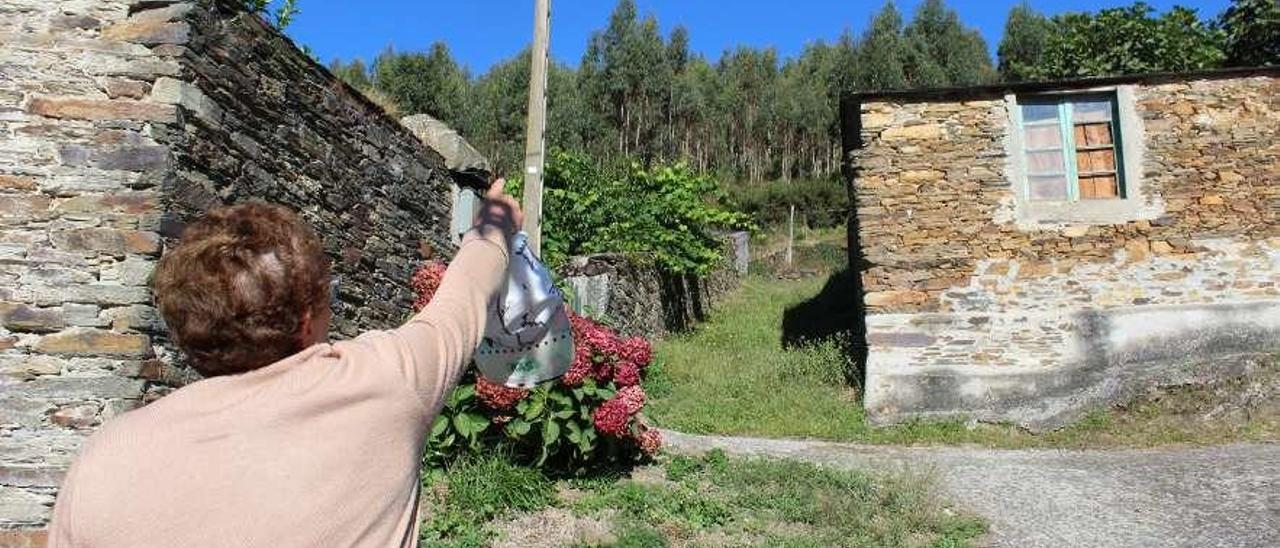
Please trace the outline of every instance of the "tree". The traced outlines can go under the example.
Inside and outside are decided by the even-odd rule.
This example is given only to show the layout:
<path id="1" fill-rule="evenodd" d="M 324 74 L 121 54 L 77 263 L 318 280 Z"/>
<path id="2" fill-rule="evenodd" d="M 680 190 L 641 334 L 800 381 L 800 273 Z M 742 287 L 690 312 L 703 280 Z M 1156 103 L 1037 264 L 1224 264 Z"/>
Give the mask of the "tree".
<path id="1" fill-rule="evenodd" d="M 1204 24 L 1190 8 L 1176 7 L 1158 18 L 1153 16 L 1154 9 L 1142 1 L 1128 7 L 1105 9 L 1097 13 L 1068 13 L 1055 16 L 1051 22 L 1053 28 L 1046 42 L 1042 60 L 1029 71 L 1027 77 L 1037 79 L 1068 78 L 1154 72 L 1178 72 L 1218 67 L 1225 58 L 1222 48 L 1222 33 Z"/>
<path id="2" fill-rule="evenodd" d="M 903 32 L 907 41 L 910 64 L 908 77 L 916 86 L 927 87 L 944 85 L 965 86 L 988 83 L 996 79 L 987 46 L 979 31 L 964 27 L 955 11 L 945 6 L 942 0 L 925 0 L 918 8 L 911 22 Z"/>
<path id="3" fill-rule="evenodd" d="M 1280 5 L 1274 0 L 1232 0 L 1231 5 L 1220 15 L 1215 23 L 1215 27 L 1224 33 L 1226 61 L 1229 66 L 1257 66 L 1280 65 Z"/>
<path id="4" fill-rule="evenodd" d="M 352 60 L 349 64 L 345 64 L 339 59 L 334 59 L 329 66 L 329 70 L 337 77 L 358 90 L 365 91 L 369 90 L 372 86 L 367 67 L 361 59 L 357 58 Z"/>
<path id="5" fill-rule="evenodd" d="M 1005 81 L 1020 81 L 1029 79 L 1042 62 L 1049 34 L 1054 31 L 1052 25 L 1047 17 L 1036 11 L 1028 4 L 1024 2 L 1012 8 L 1007 19 L 1003 37 L 998 47 L 999 73 Z"/>
<path id="6" fill-rule="evenodd" d="M 441 42 L 435 42 L 427 53 L 397 53 L 390 47 L 378 56 L 374 64 L 373 73 L 376 88 L 390 97 L 402 115 L 426 113 L 458 128 L 463 117 L 469 83 L 467 74 L 453 59 L 446 45 Z"/>
<path id="7" fill-rule="evenodd" d="M 904 89 L 909 85 L 904 66 L 907 46 L 902 35 L 902 17 L 891 0 L 874 16 L 867 32 L 861 37 L 857 49 L 858 53 L 855 65 L 855 79 L 860 90 L 887 90 Z"/>

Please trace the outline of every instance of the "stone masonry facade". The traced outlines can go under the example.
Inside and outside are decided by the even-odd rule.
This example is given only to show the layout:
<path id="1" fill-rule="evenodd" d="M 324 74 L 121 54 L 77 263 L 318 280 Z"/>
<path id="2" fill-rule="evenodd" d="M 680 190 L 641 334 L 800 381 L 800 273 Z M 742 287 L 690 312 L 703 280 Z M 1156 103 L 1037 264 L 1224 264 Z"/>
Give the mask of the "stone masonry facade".
<path id="1" fill-rule="evenodd" d="M 292 45 L 287 38 L 227 0 L 172 1 L 162 0 L 0 0 L 0 179 L 0 545 L 39 546 L 61 478 L 83 439 L 99 424 L 196 378 L 171 351 L 147 285 L 156 261 L 190 218 L 215 205 L 256 198 L 291 205 L 318 229 L 342 279 L 336 332 L 349 336 L 362 329 L 394 325 L 410 311 L 409 275 L 426 247 L 445 257 L 454 251 L 450 236 L 450 179 L 439 155 Z"/>
<path id="2" fill-rule="evenodd" d="M 873 419 L 884 424 L 922 416 L 960 416 L 1046 428 L 1058 427 L 1087 411 L 1158 385 L 1212 380 L 1246 371 L 1252 362 L 1280 348 L 1280 70 L 1255 70 L 1029 86 L 864 97 L 846 104 L 848 153 L 850 190 L 858 208 L 852 225 L 861 254 L 861 283 L 866 308 L 867 376 L 866 408 Z M 1079 92 L 1111 93 L 1117 100 L 1129 197 L 1122 200 L 1034 208 L 1023 200 L 1013 113 L 1020 98 Z"/>

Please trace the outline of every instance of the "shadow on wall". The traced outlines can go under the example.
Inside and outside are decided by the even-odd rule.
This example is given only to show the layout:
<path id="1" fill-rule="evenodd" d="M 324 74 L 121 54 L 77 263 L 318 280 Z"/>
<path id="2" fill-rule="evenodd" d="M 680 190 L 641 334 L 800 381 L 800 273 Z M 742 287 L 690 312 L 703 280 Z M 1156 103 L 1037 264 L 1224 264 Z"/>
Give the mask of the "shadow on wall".
<path id="1" fill-rule="evenodd" d="M 704 281 L 697 276 L 670 272 L 660 267 L 657 271 L 665 328 L 670 332 L 685 332 L 695 324 L 706 320 L 708 311 L 704 302 Z"/>

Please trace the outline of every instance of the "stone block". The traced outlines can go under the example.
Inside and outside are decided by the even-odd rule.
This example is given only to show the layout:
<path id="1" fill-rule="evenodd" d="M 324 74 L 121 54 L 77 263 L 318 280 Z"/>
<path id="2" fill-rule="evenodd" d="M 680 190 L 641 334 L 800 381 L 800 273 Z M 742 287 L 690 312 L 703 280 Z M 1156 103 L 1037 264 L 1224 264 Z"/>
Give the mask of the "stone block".
<path id="1" fill-rule="evenodd" d="M 54 118 L 93 120 L 130 120 L 173 123 L 177 120 L 176 108 L 172 105 L 117 99 L 89 99 L 77 97 L 45 96 L 34 96 L 25 103 L 25 110 L 29 113 Z"/>
<path id="2" fill-rule="evenodd" d="M 72 326 L 93 327 L 103 327 L 107 325 L 107 322 L 98 316 L 101 310 L 99 306 L 90 304 L 70 303 L 65 303 L 62 308 L 67 324 Z"/>
<path id="3" fill-rule="evenodd" d="M 146 19 L 131 19 L 110 26 L 103 30 L 103 39 L 129 42 L 147 45 L 168 44 L 186 44 L 190 37 L 190 25 L 185 22 L 174 22 Z"/>
<path id="4" fill-rule="evenodd" d="M 53 212 L 66 213 L 114 213 L 137 214 L 152 213 L 159 210 L 159 196 L 156 192 L 146 191 L 124 191 L 108 194 L 86 194 L 65 198 L 55 199 L 52 206 Z"/>
<path id="5" fill-rule="evenodd" d="M 48 531 L 44 529 L 14 529 L 6 530 L 0 529 L 0 546 L 7 548 L 45 548 L 48 543 Z"/>
<path id="6" fill-rule="evenodd" d="M 1152 241 L 1150 244 L 1151 251 L 1157 255 L 1167 255 L 1174 252 L 1174 247 L 1165 241 Z"/>
<path id="7" fill-rule="evenodd" d="M 31 398 L 27 393 L 21 393 L 6 386 L 4 392 L 0 394 L 0 429 L 10 429 L 15 428 L 36 429 L 41 427 L 45 420 L 46 414 L 53 406 L 47 402 Z M 26 388 L 29 383 L 25 383 L 19 386 Z"/>
<path id="8" fill-rule="evenodd" d="M 98 19 L 87 15 L 77 14 L 66 14 L 56 16 L 50 20 L 50 27 L 54 30 L 90 30 L 99 28 L 102 22 Z"/>
<path id="9" fill-rule="evenodd" d="M 48 217 L 51 200 L 48 196 L 37 194 L 0 194 L 0 218 L 40 220 Z"/>
<path id="10" fill-rule="evenodd" d="M 102 228 L 85 228 L 52 232 L 51 237 L 52 242 L 56 248 L 66 251 L 88 251 L 121 256 L 131 253 L 154 255 L 160 252 L 160 237 L 156 232 Z"/>
<path id="11" fill-rule="evenodd" d="M 49 416 L 52 423 L 68 428 L 81 429 L 90 428 L 96 426 L 101 422 L 99 417 L 100 407 L 92 403 L 83 403 L 64 406 L 56 409 Z"/>
<path id="12" fill-rule="evenodd" d="M 149 288 L 118 285 L 98 284 L 83 284 L 85 285 L 55 286 L 28 286 L 19 288 L 13 294 L 14 299 L 41 305 L 60 305 L 67 302 L 100 304 L 105 305 L 121 305 L 145 303 L 150 301 Z"/>
<path id="13" fill-rule="evenodd" d="M 888 142 L 905 141 L 918 141 L 939 140 L 943 138 L 945 134 L 942 125 L 938 124 L 919 124 L 921 125 L 903 126 L 896 126 L 885 129 L 880 135 L 881 140 Z"/>
<path id="14" fill-rule="evenodd" d="M 867 345 L 874 347 L 888 347 L 921 348 L 931 346 L 937 341 L 936 337 L 920 332 L 872 332 L 867 334 Z"/>
<path id="15" fill-rule="evenodd" d="M 65 468 L 35 465 L 16 465 L 0 464 L 0 485 L 19 487 L 59 488 L 66 472 Z"/>
<path id="16" fill-rule="evenodd" d="M 1218 176 L 1219 180 L 1225 183 L 1237 183 L 1242 182 L 1246 179 L 1244 176 L 1235 171 L 1225 170 L 1218 172 Z"/>
<path id="17" fill-rule="evenodd" d="M 60 162 L 64 165 L 75 167 L 90 167 L 106 170 L 145 171 L 165 168 L 169 165 L 170 155 L 168 148 L 161 146 L 88 147 L 77 145 L 65 145 L 59 149 Z"/>
<path id="18" fill-rule="evenodd" d="M 34 492 L 23 488 L 0 485 L 0 528 L 43 526 L 49 518 L 54 497 L 51 495 Z"/>
<path id="19" fill-rule="evenodd" d="M 862 125 L 863 129 L 879 129 L 890 125 L 894 119 L 893 113 L 872 112 L 862 113 Z"/>
<path id="20" fill-rule="evenodd" d="M 0 303 L 0 324 L 11 331 L 36 333 L 53 332 L 63 329 L 66 325 L 66 320 L 61 309 L 39 308 L 17 303 Z"/>
<path id="21" fill-rule="evenodd" d="M 164 329 L 164 325 L 157 309 L 151 306 L 139 305 L 134 305 L 123 307 L 113 308 L 106 311 L 104 315 L 111 323 L 112 328 L 117 331 L 134 332 L 156 332 Z"/>
<path id="22" fill-rule="evenodd" d="M 152 354 L 149 336 L 138 334 L 126 334 L 94 329 L 73 328 L 68 330 L 41 338 L 34 347 L 35 351 L 42 353 L 75 356 L 97 356 L 131 358 L 149 358 Z"/>
<path id="23" fill-rule="evenodd" d="M 11 379 L 23 381 L 29 380 L 38 376 L 55 375 L 62 373 L 63 359 L 51 356 L 19 354 L 17 355 L 0 355 L 0 374 Z"/>
<path id="24" fill-rule="evenodd" d="M 179 105 L 192 112 L 199 118 L 216 127 L 221 127 L 223 115 L 223 111 L 215 102 L 210 99 L 197 87 L 186 82 L 173 78 L 162 77 L 157 80 L 152 90 L 150 99 L 155 102 L 168 104 Z"/>
<path id="25" fill-rule="evenodd" d="M 0 190 L 35 190 L 37 187 L 35 180 L 31 177 L 0 174 Z"/>
<path id="26" fill-rule="evenodd" d="M 151 89 L 151 84 L 143 81 L 125 78 L 109 77 L 103 80 L 102 85 L 108 97 L 114 99 L 122 97 L 132 99 L 144 99 Z"/>
<path id="27" fill-rule="evenodd" d="M 873 292 L 865 294 L 864 302 L 867 306 L 876 307 L 891 307 L 916 305 L 929 301 L 929 294 L 919 291 L 903 290 L 896 290 L 892 291 Z"/>
<path id="28" fill-rule="evenodd" d="M 145 381 L 114 375 L 104 375 L 93 377 L 75 377 L 55 376 L 41 377 L 23 384 L 24 394 L 28 400 L 81 401 L 121 399 L 136 399 L 141 396 Z"/>
<path id="29" fill-rule="evenodd" d="M 927 182 L 932 182 L 941 180 L 945 177 L 945 172 L 934 170 L 909 170 L 903 172 L 900 176 L 899 180 L 903 183 L 911 184 Z"/>
<path id="30" fill-rule="evenodd" d="M 1149 242 L 1144 239 L 1133 239 L 1126 242 L 1125 247 L 1128 260 L 1134 262 L 1141 262 L 1147 260 L 1151 254 L 1151 247 Z"/>
<path id="31" fill-rule="evenodd" d="M 1064 228 L 1062 234 L 1068 238 L 1078 238 L 1083 237 L 1088 234 L 1089 226 L 1085 225 L 1075 225 Z"/>
<path id="32" fill-rule="evenodd" d="M 1199 201 L 1200 205 L 1224 205 L 1225 201 L 1223 197 L 1218 195 L 1206 195 L 1201 197 Z"/>

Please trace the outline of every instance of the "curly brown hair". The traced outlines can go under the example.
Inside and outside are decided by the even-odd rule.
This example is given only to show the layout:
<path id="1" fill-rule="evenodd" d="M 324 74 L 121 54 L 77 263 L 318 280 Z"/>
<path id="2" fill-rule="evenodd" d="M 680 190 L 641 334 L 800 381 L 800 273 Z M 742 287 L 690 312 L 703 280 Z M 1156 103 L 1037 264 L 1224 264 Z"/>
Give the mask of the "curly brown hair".
<path id="1" fill-rule="evenodd" d="M 159 310 L 179 346 L 190 357 L 193 367 L 206 377 L 243 373 L 269 365 L 301 350 L 304 343 L 299 334 L 304 314 L 327 302 L 330 264 L 314 231 L 297 215 L 285 207 L 258 202 L 216 208 L 185 229 L 180 244 L 161 258 L 154 279 L 154 289 Z"/>

